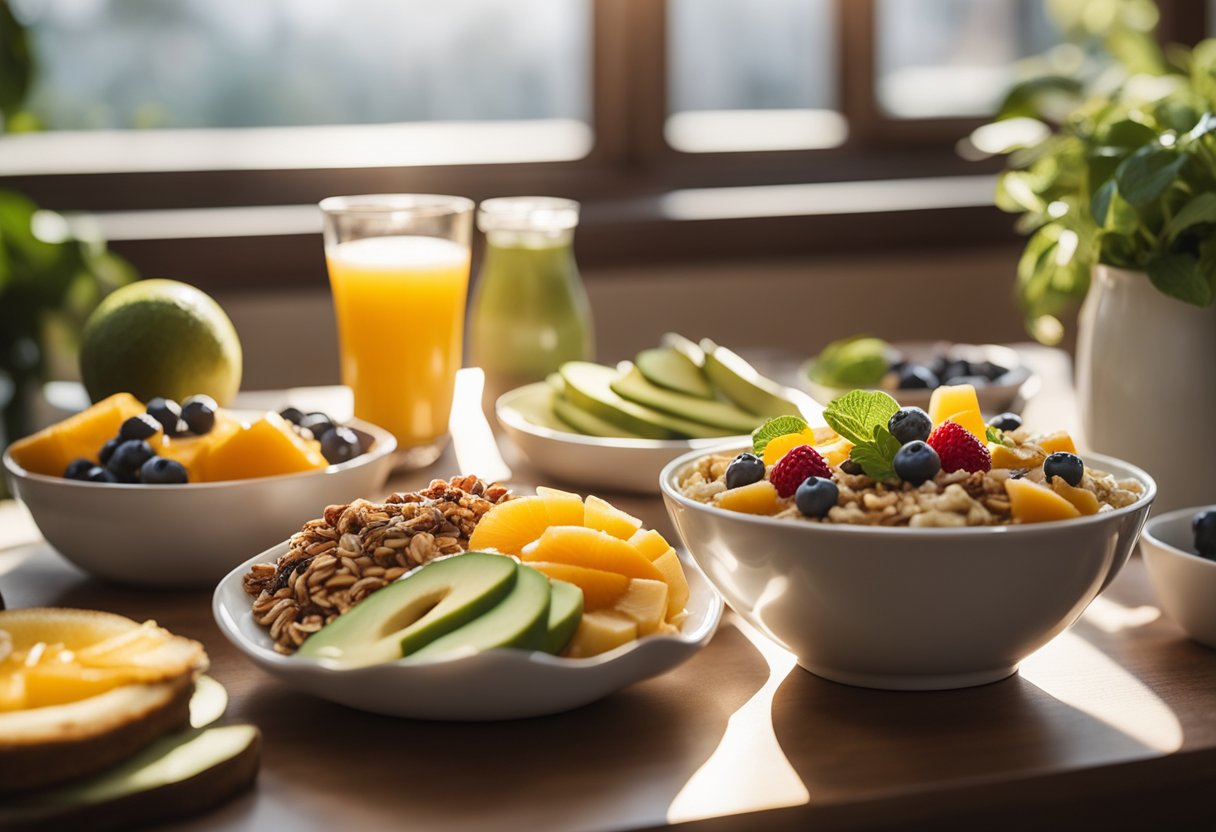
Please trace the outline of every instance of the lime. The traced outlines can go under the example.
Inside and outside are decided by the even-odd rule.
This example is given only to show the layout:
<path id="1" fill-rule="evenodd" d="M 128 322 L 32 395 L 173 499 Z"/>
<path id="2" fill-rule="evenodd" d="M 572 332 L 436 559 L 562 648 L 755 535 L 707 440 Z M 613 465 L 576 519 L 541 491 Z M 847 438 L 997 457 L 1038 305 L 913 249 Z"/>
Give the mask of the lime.
<path id="1" fill-rule="evenodd" d="M 107 296 L 85 323 L 80 350 L 80 369 L 85 387 L 94 402 L 118 392 L 128 392 L 145 402 L 158 396 L 180 401 L 194 394 L 208 394 L 222 405 L 229 403 L 241 384 L 242 354 L 239 338 L 229 318 L 211 296 L 192 286 L 173 280 L 153 279 L 128 284 Z"/>

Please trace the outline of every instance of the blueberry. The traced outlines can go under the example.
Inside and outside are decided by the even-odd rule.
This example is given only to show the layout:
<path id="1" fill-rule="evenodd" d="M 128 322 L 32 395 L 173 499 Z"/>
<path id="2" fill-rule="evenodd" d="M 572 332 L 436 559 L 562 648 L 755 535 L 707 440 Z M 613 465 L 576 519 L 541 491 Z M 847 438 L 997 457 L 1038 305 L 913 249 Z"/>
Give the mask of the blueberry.
<path id="1" fill-rule="evenodd" d="M 304 416 L 298 424 L 303 429 L 309 430 L 314 438 L 320 440 L 327 432 L 335 427 L 333 420 L 326 414 L 319 412 L 310 412 Z"/>
<path id="2" fill-rule="evenodd" d="M 932 389 L 938 387 L 940 383 L 938 376 L 925 366 L 917 364 L 907 364 L 898 374 L 898 389 Z"/>
<path id="3" fill-rule="evenodd" d="M 85 480 L 89 472 L 92 468 L 96 467 L 94 463 L 87 459 L 81 458 L 77 458 L 68 464 L 62 476 L 67 479 L 78 480 Z"/>
<path id="4" fill-rule="evenodd" d="M 179 435 L 178 427 L 181 416 L 181 408 L 177 402 L 161 397 L 157 397 L 148 402 L 146 412 L 160 423 L 166 435 L 171 436 Z"/>
<path id="5" fill-rule="evenodd" d="M 304 419 L 305 415 L 302 411 L 294 407 L 286 407 L 278 413 L 284 419 L 294 425 L 299 426 Z"/>
<path id="6" fill-rule="evenodd" d="M 116 437 L 106 442 L 99 451 L 98 456 L 100 464 L 104 466 L 108 463 L 114 452 L 122 440 Z"/>
<path id="7" fill-rule="evenodd" d="M 133 481 L 141 466 L 155 455 L 153 448 L 144 440 L 127 440 L 118 445 L 106 465 L 109 470 L 120 481 Z"/>
<path id="8" fill-rule="evenodd" d="M 149 439 L 163 429 L 159 420 L 146 413 L 128 417 L 121 425 L 118 438 L 122 441 L 141 440 Z"/>
<path id="9" fill-rule="evenodd" d="M 825 517 L 831 508 L 837 504 L 839 493 L 837 486 L 832 480 L 813 476 L 806 479 L 797 489 L 795 493 L 795 503 L 800 512 L 809 517 Z"/>
<path id="10" fill-rule="evenodd" d="M 893 460 L 893 466 L 897 475 L 903 480 L 914 485 L 919 485 L 933 478 L 941 468 L 941 461 L 936 451 L 924 441 L 916 440 L 903 445 L 896 453 Z"/>
<path id="11" fill-rule="evenodd" d="M 1208 509 L 1195 515 L 1192 522 L 1192 526 L 1196 551 L 1205 558 L 1216 560 L 1216 509 Z"/>
<path id="12" fill-rule="evenodd" d="M 889 431 L 902 445 L 917 440 L 926 441 L 932 430 L 932 421 L 926 412 L 918 407 L 904 407 L 891 417 L 887 426 Z"/>
<path id="13" fill-rule="evenodd" d="M 1066 452 L 1056 452 L 1047 456 L 1043 464 L 1044 475 L 1049 483 L 1053 477 L 1058 476 L 1071 486 L 1075 487 L 1079 486 L 1084 474 L 1084 464 L 1081 458 L 1074 454 Z"/>
<path id="14" fill-rule="evenodd" d="M 160 457 L 154 457 L 144 462 L 140 469 L 139 477 L 140 483 L 159 485 L 184 484 L 188 482 L 188 475 L 186 469 L 178 461 Z"/>
<path id="15" fill-rule="evenodd" d="M 939 374 L 942 383 L 956 384 L 961 383 L 960 379 L 976 375 L 971 363 L 964 359 L 955 359 L 946 361 L 945 365 Z"/>
<path id="16" fill-rule="evenodd" d="M 965 376 L 957 376 L 950 379 L 948 383 L 952 385 L 957 385 L 968 384 L 977 388 L 988 386 L 989 381 L 986 377 L 978 375 L 967 375 Z"/>
<path id="17" fill-rule="evenodd" d="M 350 428 L 338 426 L 324 433 L 321 439 L 321 447 L 322 453 L 328 462 L 332 464 L 342 463 L 359 455 L 361 449 L 357 435 Z"/>
<path id="18" fill-rule="evenodd" d="M 114 483 L 119 481 L 117 477 L 110 471 L 106 468 L 99 466 L 92 466 L 83 478 L 85 481 L 99 483 Z"/>
<path id="19" fill-rule="evenodd" d="M 863 474 L 864 471 L 859 463 L 849 457 L 843 461 L 838 467 L 843 473 L 855 476 Z"/>
<path id="20" fill-rule="evenodd" d="M 990 361 L 983 361 L 973 367 L 976 374 L 981 375 L 990 381 L 994 381 L 1009 372 L 1008 368 Z"/>
<path id="21" fill-rule="evenodd" d="M 993 418 L 988 424 L 997 429 L 1003 431 L 1011 431 L 1016 430 L 1021 427 L 1023 423 L 1021 418 L 1018 414 L 1011 412 L 1005 412 Z"/>
<path id="22" fill-rule="evenodd" d="M 182 418 L 188 426 L 190 431 L 197 435 L 203 435 L 209 433 L 214 426 L 216 413 L 218 409 L 216 401 L 208 395 L 200 394 L 187 398 L 182 405 Z"/>
<path id="23" fill-rule="evenodd" d="M 726 484 L 728 489 L 752 484 L 764 478 L 766 471 L 766 467 L 762 459 L 751 453 L 741 453 L 728 466 L 725 474 Z"/>

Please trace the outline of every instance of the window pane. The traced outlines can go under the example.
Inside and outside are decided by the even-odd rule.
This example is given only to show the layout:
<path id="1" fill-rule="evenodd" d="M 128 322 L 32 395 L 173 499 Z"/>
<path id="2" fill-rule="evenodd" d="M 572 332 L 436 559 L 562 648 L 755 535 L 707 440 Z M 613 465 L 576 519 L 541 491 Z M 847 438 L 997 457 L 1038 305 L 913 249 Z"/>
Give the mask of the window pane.
<path id="1" fill-rule="evenodd" d="M 216 128 L 475 120 L 590 119 L 590 0 L 151 0 L 19 0 L 14 5 L 21 18 L 31 24 L 41 71 L 29 107 L 50 128 L 77 129 L 149 127 Z"/>
<path id="2" fill-rule="evenodd" d="M 1014 63 L 1019 59 L 1042 52 L 1059 42 L 1059 34 L 1044 11 L 1044 0 L 879 0 L 876 11 L 877 45 L 877 95 L 880 106 L 891 115 L 900 118 L 982 116 L 993 112 L 1014 80 Z"/>
<path id="3" fill-rule="evenodd" d="M 836 30 L 832 0 L 668 0 L 669 116 L 666 127 L 667 140 L 675 149 L 692 152 L 829 147 L 843 142 L 846 122 L 838 111 Z"/>

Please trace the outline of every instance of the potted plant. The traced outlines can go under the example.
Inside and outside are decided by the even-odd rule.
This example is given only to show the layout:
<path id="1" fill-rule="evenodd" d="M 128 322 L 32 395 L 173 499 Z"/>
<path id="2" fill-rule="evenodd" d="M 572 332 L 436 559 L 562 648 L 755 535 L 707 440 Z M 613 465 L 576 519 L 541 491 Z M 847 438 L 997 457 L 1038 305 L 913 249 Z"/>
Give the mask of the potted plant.
<path id="1" fill-rule="evenodd" d="M 1157 47 L 1151 3 L 1114 3 L 1102 32 L 1110 59 L 1080 63 L 1090 72 L 1039 75 L 1012 88 L 993 123 L 974 132 L 970 142 L 977 149 L 1010 154 L 1008 168 L 998 179 L 996 202 L 1000 208 L 1020 214 L 1019 229 L 1030 235 L 1017 268 L 1016 295 L 1030 332 L 1042 342 L 1059 341 L 1062 315 L 1082 300 L 1077 333 L 1077 383 L 1085 438 L 1092 449 L 1117 455 L 1147 468 L 1159 481 L 1158 507 L 1167 509 L 1216 499 L 1216 324 L 1216 40 L 1203 41 L 1193 49 Z M 1065 29 L 1075 35 L 1084 18 L 1078 15 Z"/>

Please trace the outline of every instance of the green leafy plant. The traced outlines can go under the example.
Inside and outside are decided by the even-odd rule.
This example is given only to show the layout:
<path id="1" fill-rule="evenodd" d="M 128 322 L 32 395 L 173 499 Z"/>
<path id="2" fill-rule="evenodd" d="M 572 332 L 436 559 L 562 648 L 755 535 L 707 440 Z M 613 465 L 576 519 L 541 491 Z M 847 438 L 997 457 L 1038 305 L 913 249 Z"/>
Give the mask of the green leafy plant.
<path id="1" fill-rule="evenodd" d="M 849 457 L 859 465 L 867 475 L 876 480 L 889 480 L 898 478 L 892 464 L 902 444 L 892 436 L 887 426 L 891 417 L 899 410 L 899 404 L 889 395 L 883 392 L 854 390 L 830 402 L 822 415 L 831 428 L 854 444 Z"/>
<path id="2" fill-rule="evenodd" d="M 1146 0 L 1056 0 L 1048 6 L 1071 41 L 1071 73 L 1046 72 L 1012 87 L 993 122 L 970 136 L 972 150 L 1009 155 L 1008 169 L 999 177 L 995 203 L 1004 210 L 1021 214 L 1017 227 L 1030 236 L 1017 268 L 1016 295 L 1030 332 L 1042 342 L 1056 342 L 1062 333 L 1060 317 L 1087 294 L 1092 266 L 1099 263 L 1144 272 L 1160 291 L 1184 303 L 1210 307 L 1216 298 L 1216 40 L 1203 41 L 1193 49 L 1159 47 L 1155 35 L 1157 7 Z M 1078 61 L 1083 45 L 1092 57 Z"/>

